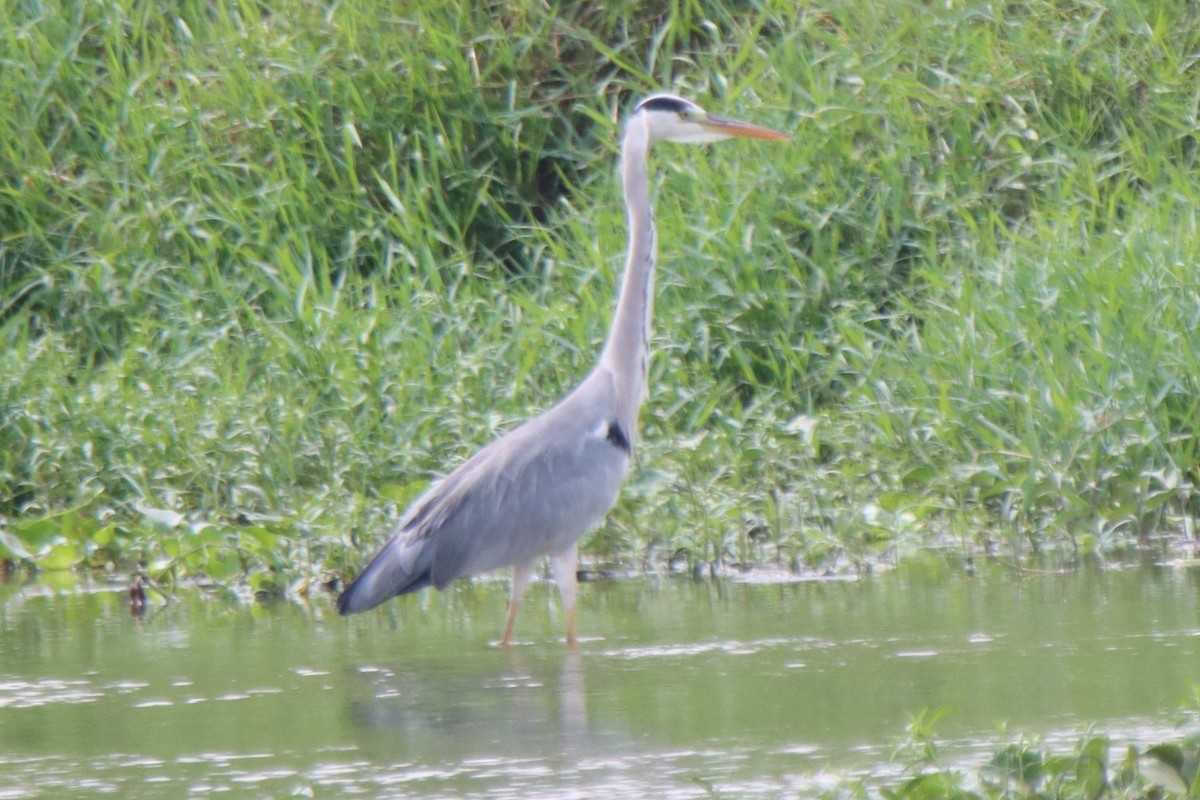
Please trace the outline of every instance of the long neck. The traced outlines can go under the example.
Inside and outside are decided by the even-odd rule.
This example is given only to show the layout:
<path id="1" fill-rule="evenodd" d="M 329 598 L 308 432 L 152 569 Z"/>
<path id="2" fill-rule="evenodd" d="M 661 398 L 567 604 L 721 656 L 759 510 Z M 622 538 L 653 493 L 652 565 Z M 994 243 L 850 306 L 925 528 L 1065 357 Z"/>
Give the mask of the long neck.
<path id="1" fill-rule="evenodd" d="M 643 117 L 635 116 L 628 124 L 622 141 L 621 170 L 629 236 L 627 261 L 609 337 L 600 358 L 600 366 L 608 369 L 616 380 L 619 400 L 618 417 L 631 436 L 636 430 L 637 415 L 645 392 L 648 365 L 650 328 L 656 255 L 656 235 L 648 184 L 648 161 L 649 139 Z"/>

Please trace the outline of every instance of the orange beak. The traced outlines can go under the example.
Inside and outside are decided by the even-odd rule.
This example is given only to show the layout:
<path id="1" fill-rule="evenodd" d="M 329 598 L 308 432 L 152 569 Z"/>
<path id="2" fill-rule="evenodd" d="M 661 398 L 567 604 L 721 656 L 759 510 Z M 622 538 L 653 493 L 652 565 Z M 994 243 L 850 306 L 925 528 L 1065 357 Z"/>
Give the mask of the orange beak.
<path id="1" fill-rule="evenodd" d="M 789 141 L 793 138 L 790 135 L 761 126 L 715 115 L 708 115 L 700 124 L 710 132 L 727 136 L 749 138 L 770 141 Z"/>

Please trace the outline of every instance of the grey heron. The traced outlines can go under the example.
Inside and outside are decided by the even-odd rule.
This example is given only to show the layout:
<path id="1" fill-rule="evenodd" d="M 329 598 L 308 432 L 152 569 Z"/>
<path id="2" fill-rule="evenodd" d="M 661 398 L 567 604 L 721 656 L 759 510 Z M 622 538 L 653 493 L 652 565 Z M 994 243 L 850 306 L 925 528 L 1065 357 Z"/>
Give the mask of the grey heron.
<path id="1" fill-rule="evenodd" d="M 638 102 L 627 119 L 621 143 L 621 176 L 628 223 L 628 254 L 610 332 L 594 370 L 559 403 L 483 447 L 415 501 L 402 516 L 385 545 L 337 599 L 339 613 L 346 615 L 368 610 L 393 597 L 431 586 L 441 589 L 459 577 L 509 566 L 513 567 L 510 601 L 501 644 L 510 644 L 518 605 L 540 559 L 549 555 L 561 596 L 568 645 L 576 644 L 575 604 L 578 539 L 598 525 L 615 502 L 631 462 L 639 411 L 646 389 L 654 270 L 656 261 L 656 235 L 648 182 L 648 154 L 655 142 L 707 143 L 735 137 L 777 141 L 791 138 L 774 130 L 710 114 L 691 101 L 669 94 L 654 94 Z"/>

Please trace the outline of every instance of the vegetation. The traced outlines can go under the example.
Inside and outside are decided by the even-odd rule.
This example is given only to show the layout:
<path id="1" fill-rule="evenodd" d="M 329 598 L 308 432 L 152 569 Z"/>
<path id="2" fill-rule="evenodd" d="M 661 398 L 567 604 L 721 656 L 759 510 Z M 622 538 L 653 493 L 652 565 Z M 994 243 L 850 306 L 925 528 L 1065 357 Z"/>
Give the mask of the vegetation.
<path id="1" fill-rule="evenodd" d="M 798 569 L 841 569 L 907 547 L 937 545 L 1013 556 L 1106 557 L 1135 543 L 1159 548 L 1194 536 L 1200 407 L 1200 176 L 1196 143 L 1200 10 L 1172 2 L 849 0 L 835 4 L 685 0 L 648 11 L 633 3 L 412 3 L 380 13 L 375 4 L 185 0 L 162 3 L 0 1 L 0 560 L 43 568 L 141 569 L 155 582 L 199 576 L 275 594 L 344 575 L 380 540 L 399 508 L 444 470 L 534 409 L 547 407 L 589 368 L 605 333 L 622 261 L 625 228 L 613 168 L 620 113 L 643 92 L 665 88 L 798 135 L 787 147 L 744 143 L 658 152 L 661 257 L 652 376 L 637 467 L 622 501 L 586 549 L 597 562 L 725 564 L 779 560 Z"/>
<path id="2" fill-rule="evenodd" d="M 975 775 L 943 765 L 933 727 L 937 715 L 926 713 L 915 716 L 905 741 L 896 751 L 894 761 L 903 768 L 903 775 L 893 781 L 851 780 L 823 794 L 824 800 L 864 800 L 878 797 L 887 800 L 991 800 L 995 798 L 1059 798 L 1063 800 L 1095 800 L 1102 797 L 1147 800 L 1172 797 L 1187 798 L 1200 797 L 1200 733 L 1191 717 L 1191 730 L 1181 730 L 1178 740 L 1141 748 L 1130 745 L 1121 750 L 1108 735 L 1088 730 L 1068 752 L 1056 752 L 1038 743 L 1024 740 L 1002 745 Z"/>

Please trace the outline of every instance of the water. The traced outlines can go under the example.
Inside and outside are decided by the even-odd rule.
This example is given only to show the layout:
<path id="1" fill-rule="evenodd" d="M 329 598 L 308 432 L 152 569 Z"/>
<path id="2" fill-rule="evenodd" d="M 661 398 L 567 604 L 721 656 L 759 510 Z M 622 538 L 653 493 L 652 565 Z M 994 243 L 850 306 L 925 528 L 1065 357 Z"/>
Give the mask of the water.
<path id="1" fill-rule="evenodd" d="M 943 568 L 919 568 L 852 582 L 747 583 L 648 578 L 584 584 L 580 594 L 581 647 L 573 654 L 562 645 L 560 612 L 548 586 L 533 587 L 518 622 L 520 645 L 507 651 L 489 645 L 503 624 L 505 588 L 490 581 L 391 603 L 384 612 L 340 620 L 326 597 L 303 604 L 246 605 L 189 592 L 172 605 L 156 604 L 141 621 L 130 616 L 127 593 L 110 587 L 52 592 L 46 586 L 0 586 L 0 799 L 69 796 L 171 797 L 706 796 L 706 785 L 744 797 L 812 792 L 849 774 L 882 772 L 911 715 L 926 709 L 947 711 L 935 731 L 965 765 L 1021 732 L 1069 745 L 1089 725 L 1142 744 L 1172 736 L 1174 716 L 1200 679 L 1200 572 L 1182 568 L 1133 569 L 1017 578 L 1003 571 L 974 578 Z"/>

